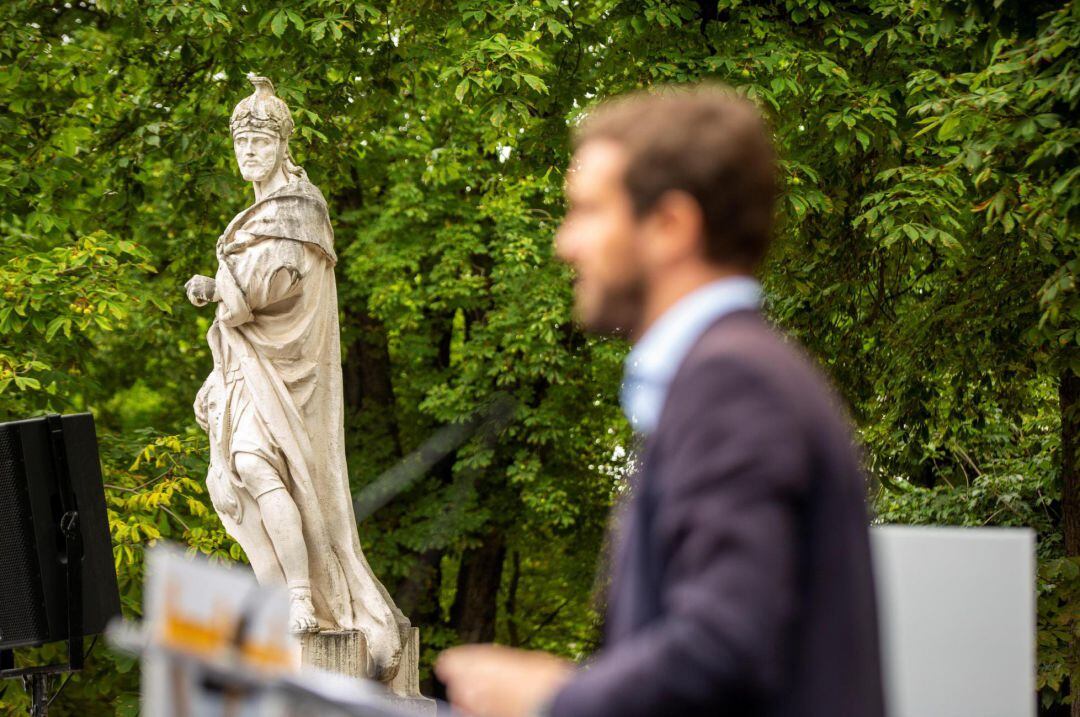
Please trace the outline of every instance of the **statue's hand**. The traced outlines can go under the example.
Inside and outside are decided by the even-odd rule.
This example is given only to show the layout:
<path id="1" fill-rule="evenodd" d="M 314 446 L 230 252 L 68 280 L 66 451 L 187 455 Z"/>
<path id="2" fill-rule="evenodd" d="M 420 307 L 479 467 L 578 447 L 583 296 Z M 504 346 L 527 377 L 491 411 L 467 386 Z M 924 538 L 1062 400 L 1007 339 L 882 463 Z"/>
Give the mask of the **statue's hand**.
<path id="1" fill-rule="evenodd" d="M 214 300 L 216 292 L 216 285 L 215 280 L 209 277 L 201 275 L 195 275 L 185 284 L 185 288 L 187 297 L 190 302 L 197 307 L 201 307 Z"/>

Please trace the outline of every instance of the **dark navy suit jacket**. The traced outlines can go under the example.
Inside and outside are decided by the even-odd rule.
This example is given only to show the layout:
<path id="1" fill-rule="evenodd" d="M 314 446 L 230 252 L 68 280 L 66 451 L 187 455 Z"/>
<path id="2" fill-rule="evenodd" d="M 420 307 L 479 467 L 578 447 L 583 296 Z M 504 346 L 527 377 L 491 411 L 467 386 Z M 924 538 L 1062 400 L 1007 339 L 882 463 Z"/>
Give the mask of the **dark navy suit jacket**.
<path id="1" fill-rule="evenodd" d="M 883 711 L 875 602 L 869 553 L 866 485 L 848 422 L 832 390 L 811 362 L 752 311 L 739 311 L 717 320 L 695 344 L 674 377 L 657 429 L 645 442 L 641 470 L 616 527 L 614 559 L 608 597 L 605 646 L 550 705 L 553 717 L 641 717 L 709 715 L 748 717 L 882 717 Z"/>

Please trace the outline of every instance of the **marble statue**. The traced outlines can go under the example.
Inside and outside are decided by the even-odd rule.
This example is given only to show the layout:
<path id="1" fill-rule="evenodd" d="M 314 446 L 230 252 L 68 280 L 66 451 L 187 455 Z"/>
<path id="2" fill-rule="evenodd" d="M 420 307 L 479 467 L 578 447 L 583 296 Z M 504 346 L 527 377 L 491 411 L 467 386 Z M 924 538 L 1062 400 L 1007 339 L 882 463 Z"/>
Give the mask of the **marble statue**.
<path id="1" fill-rule="evenodd" d="M 290 628 L 295 632 L 360 631 L 367 648 L 370 676 L 387 681 L 395 675 L 409 625 L 369 566 L 361 550 L 354 517 L 345 460 L 341 361 L 333 236 L 325 199 L 290 155 L 288 141 L 295 124 L 289 110 L 266 77 L 248 76 L 256 91 L 236 106 L 230 122 L 236 160 L 243 178 L 253 183 L 255 202 L 235 216 L 216 243 L 217 271 L 213 278 L 196 274 L 185 286 L 188 299 L 196 306 L 216 303 L 215 318 L 207 336 L 215 365 L 194 401 L 197 420 L 210 437 L 211 458 L 207 481 L 208 493 L 228 533 L 242 546 L 260 583 L 285 583 L 290 591 Z"/>

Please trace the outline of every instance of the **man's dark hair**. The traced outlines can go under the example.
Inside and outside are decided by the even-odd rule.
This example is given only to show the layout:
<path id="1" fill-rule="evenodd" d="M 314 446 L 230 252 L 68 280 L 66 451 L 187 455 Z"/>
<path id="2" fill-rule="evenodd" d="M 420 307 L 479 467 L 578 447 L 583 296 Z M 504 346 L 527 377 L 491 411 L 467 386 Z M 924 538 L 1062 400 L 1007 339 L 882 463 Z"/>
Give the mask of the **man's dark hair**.
<path id="1" fill-rule="evenodd" d="M 763 260 L 771 240 L 776 189 L 776 158 L 767 124 L 754 103 L 721 86 L 703 85 L 634 94 L 607 102 L 590 112 L 573 137 L 575 148 L 595 140 L 610 140 L 622 146 L 629 156 L 624 182 L 639 217 L 648 212 L 666 191 L 683 190 L 698 200 L 704 216 L 706 257 L 715 262 L 753 269 Z"/>

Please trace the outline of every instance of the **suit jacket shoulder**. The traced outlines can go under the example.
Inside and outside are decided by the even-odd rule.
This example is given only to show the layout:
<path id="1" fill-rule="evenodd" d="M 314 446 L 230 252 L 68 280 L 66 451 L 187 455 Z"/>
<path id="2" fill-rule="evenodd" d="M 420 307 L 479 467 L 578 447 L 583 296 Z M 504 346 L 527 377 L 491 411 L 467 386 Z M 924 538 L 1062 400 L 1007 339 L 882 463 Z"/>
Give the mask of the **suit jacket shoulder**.
<path id="1" fill-rule="evenodd" d="M 808 455 L 837 447 L 840 455 L 858 456 L 853 450 L 852 427 L 842 400 L 825 378 L 815 361 L 755 311 L 741 311 L 723 317 L 713 324 L 692 348 L 673 379 L 654 442 L 659 447 L 678 439 L 685 425 L 700 421 L 716 420 L 726 407 L 723 399 L 709 403 L 701 398 L 710 395 L 726 396 L 753 393 L 775 428 L 774 433 L 778 441 L 802 441 Z M 856 487 L 862 494 L 866 486 L 858 479 Z M 852 474 L 861 477 L 858 467 L 854 464 Z"/>

